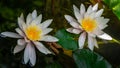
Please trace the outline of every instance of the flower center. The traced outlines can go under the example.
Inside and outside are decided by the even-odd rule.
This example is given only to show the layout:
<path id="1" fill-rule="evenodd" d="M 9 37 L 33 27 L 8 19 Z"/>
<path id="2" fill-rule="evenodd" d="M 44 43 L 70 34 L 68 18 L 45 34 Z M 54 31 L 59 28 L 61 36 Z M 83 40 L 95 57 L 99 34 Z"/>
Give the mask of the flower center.
<path id="1" fill-rule="evenodd" d="M 42 31 L 39 27 L 40 26 L 38 26 L 34 24 L 30 24 L 25 30 L 25 35 L 26 33 L 27 38 L 33 41 L 35 41 L 40 40 Z"/>
<path id="2" fill-rule="evenodd" d="M 84 18 L 82 21 L 81 25 L 83 29 L 87 32 L 91 32 L 94 31 L 94 30 L 97 26 L 97 24 L 95 20 L 90 18 Z"/>

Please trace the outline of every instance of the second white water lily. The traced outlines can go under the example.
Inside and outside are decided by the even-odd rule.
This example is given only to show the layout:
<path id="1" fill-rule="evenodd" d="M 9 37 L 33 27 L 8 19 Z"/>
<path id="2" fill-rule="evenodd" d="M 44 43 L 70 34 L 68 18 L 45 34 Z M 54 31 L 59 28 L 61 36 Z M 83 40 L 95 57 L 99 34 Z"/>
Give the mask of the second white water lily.
<path id="1" fill-rule="evenodd" d="M 52 19 L 47 20 L 42 23 L 41 24 L 42 16 L 42 15 L 37 16 L 37 11 L 35 10 L 31 13 L 29 13 L 26 19 L 26 24 L 23 16 L 23 15 L 22 13 L 20 17 L 18 17 L 18 22 L 19 28 L 17 28 L 15 29 L 17 33 L 9 32 L 2 32 L 1 34 L 5 36 L 15 38 L 19 38 L 17 42 L 17 44 L 15 48 L 14 49 L 14 53 L 18 53 L 19 52 L 25 48 L 24 55 L 24 62 L 25 64 L 29 62 L 30 60 L 30 64 L 33 66 L 35 65 L 36 61 L 36 54 L 34 46 L 41 52 L 45 54 L 49 54 L 53 53 L 50 51 L 40 42 L 39 41 L 51 42 L 55 42 L 59 40 L 58 39 L 50 35 L 46 35 L 53 30 L 51 29 L 53 28 L 46 28 L 51 24 L 52 20 Z"/>
<path id="2" fill-rule="evenodd" d="M 84 5 L 82 4 L 81 3 L 80 10 L 74 5 L 73 6 L 74 12 L 76 19 L 75 19 L 69 15 L 65 15 L 66 20 L 67 20 L 72 27 L 67 29 L 68 32 L 76 34 L 81 34 L 79 37 L 78 41 L 79 43 L 79 47 L 81 50 L 84 46 L 84 42 L 85 44 L 86 37 L 88 37 L 88 48 L 91 50 L 95 49 L 94 48 L 95 45 L 98 49 L 98 45 L 96 40 L 96 36 L 102 39 L 111 40 L 112 40 L 112 37 L 102 31 L 104 28 L 108 26 L 107 24 L 109 20 L 110 19 L 105 18 L 101 16 L 103 12 L 103 9 L 98 10 L 98 3 L 92 7 L 92 5 L 89 6 L 87 10 L 87 12 Z"/>

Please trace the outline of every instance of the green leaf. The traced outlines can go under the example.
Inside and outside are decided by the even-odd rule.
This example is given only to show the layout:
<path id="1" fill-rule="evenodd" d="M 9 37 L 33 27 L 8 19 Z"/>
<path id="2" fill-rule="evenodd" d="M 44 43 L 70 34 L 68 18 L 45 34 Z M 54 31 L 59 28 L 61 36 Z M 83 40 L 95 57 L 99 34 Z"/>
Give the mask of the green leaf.
<path id="1" fill-rule="evenodd" d="M 118 18 L 120 21 L 120 0 L 102 0 L 109 6 L 110 10 L 111 8 L 113 12 Z"/>
<path id="2" fill-rule="evenodd" d="M 73 57 L 76 63 L 78 68 L 113 68 L 111 66 L 103 57 L 96 53 L 86 49 L 80 49 L 82 50 L 78 50 L 73 53 Z"/>
<path id="3" fill-rule="evenodd" d="M 62 29 L 58 31 L 55 35 L 59 40 L 58 43 L 64 48 L 70 50 L 76 50 L 78 47 L 77 40 L 76 42 L 74 37 L 75 35 L 69 33 L 64 29 Z"/>

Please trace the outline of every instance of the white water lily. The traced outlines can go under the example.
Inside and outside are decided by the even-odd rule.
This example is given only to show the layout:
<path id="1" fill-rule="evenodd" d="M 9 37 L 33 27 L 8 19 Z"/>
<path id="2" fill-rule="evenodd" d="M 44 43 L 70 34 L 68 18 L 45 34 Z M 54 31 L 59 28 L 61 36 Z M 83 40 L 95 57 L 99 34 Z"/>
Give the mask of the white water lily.
<path id="1" fill-rule="evenodd" d="M 66 30 L 71 33 L 77 34 L 81 34 L 79 37 L 78 41 L 79 45 L 80 50 L 81 49 L 85 46 L 84 45 L 85 42 L 87 36 L 88 38 L 88 48 L 91 50 L 95 49 L 94 48 L 94 46 L 98 48 L 98 43 L 97 45 L 96 37 L 107 40 L 112 40 L 112 37 L 102 31 L 104 28 L 108 26 L 107 24 L 109 20 L 110 19 L 105 18 L 101 16 L 103 12 L 103 9 L 98 10 L 98 3 L 96 4 L 92 7 L 91 5 L 88 7 L 87 12 L 84 5 L 82 4 L 81 3 L 80 10 L 74 5 L 73 4 L 74 14 L 76 18 L 77 19 L 75 19 L 69 15 L 65 15 L 65 18 L 69 23 L 72 27 L 67 29 Z"/>
<path id="2" fill-rule="evenodd" d="M 15 48 L 14 49 L 14 53 L 18 53 L 19 52 L 25 48 L 24 55 L 24 62 L 25 64 L 28 63 L 29 60 L 31 65 L 32 63 L 32 66 L 34 66 L 36 62 L 36 54 L 34 46 L 41 52 L 45 54 L 50 54 L 53 52 L 49 51 L 41 42 L 38 41 L 52 42 L 54 42 L 58 41 L 58 39 L 50 35 L 46 35 L 53 30 L 51 29 L 53 28 L 46 28 L 51 24 L 52 20 L 52 19 L 47 20 L 42 23 L 41 22 L 42 18 L 42 14 L 41 13 L 38 17 L 37 15 L 37 11 L 35 10 L 31 13 L 29 13 L 26 19 L 26 24 L 23 16 L 23 15 L 22 13 L 20 17 L 18 17 L 18 22 L 19 28 L 17 28 L 15 29 L 17 33 L 9 32 L 2 32 L 1 34 L 8 37 L 15 38 L 19 38 L 17 42 L 17 44 Z"/>

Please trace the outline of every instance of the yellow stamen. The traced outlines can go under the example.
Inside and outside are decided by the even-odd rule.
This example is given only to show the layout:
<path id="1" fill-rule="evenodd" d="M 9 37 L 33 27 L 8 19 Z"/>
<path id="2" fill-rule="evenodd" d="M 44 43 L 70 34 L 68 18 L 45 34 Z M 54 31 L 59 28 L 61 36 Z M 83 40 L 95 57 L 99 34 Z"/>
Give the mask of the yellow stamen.
<path id="1" fill-rule="evenodd" d="M 38 26 L 34 24 L 30 24 L 25 30 L 25 35 L 26 33 L 27 38 L 33 41 L 35 41 L 40 40 L 42 31 L 39 27 L 40 26 Z"/>
<path id="2" fill-rule="evenodd" d="M 87 32 L 91 32 L 94 31 L 94 30 L 97 26 L 97 24 L 95 20 L 90 18 L 84 18 L 82 21 L 81 25 L 83 29 Z"/>

